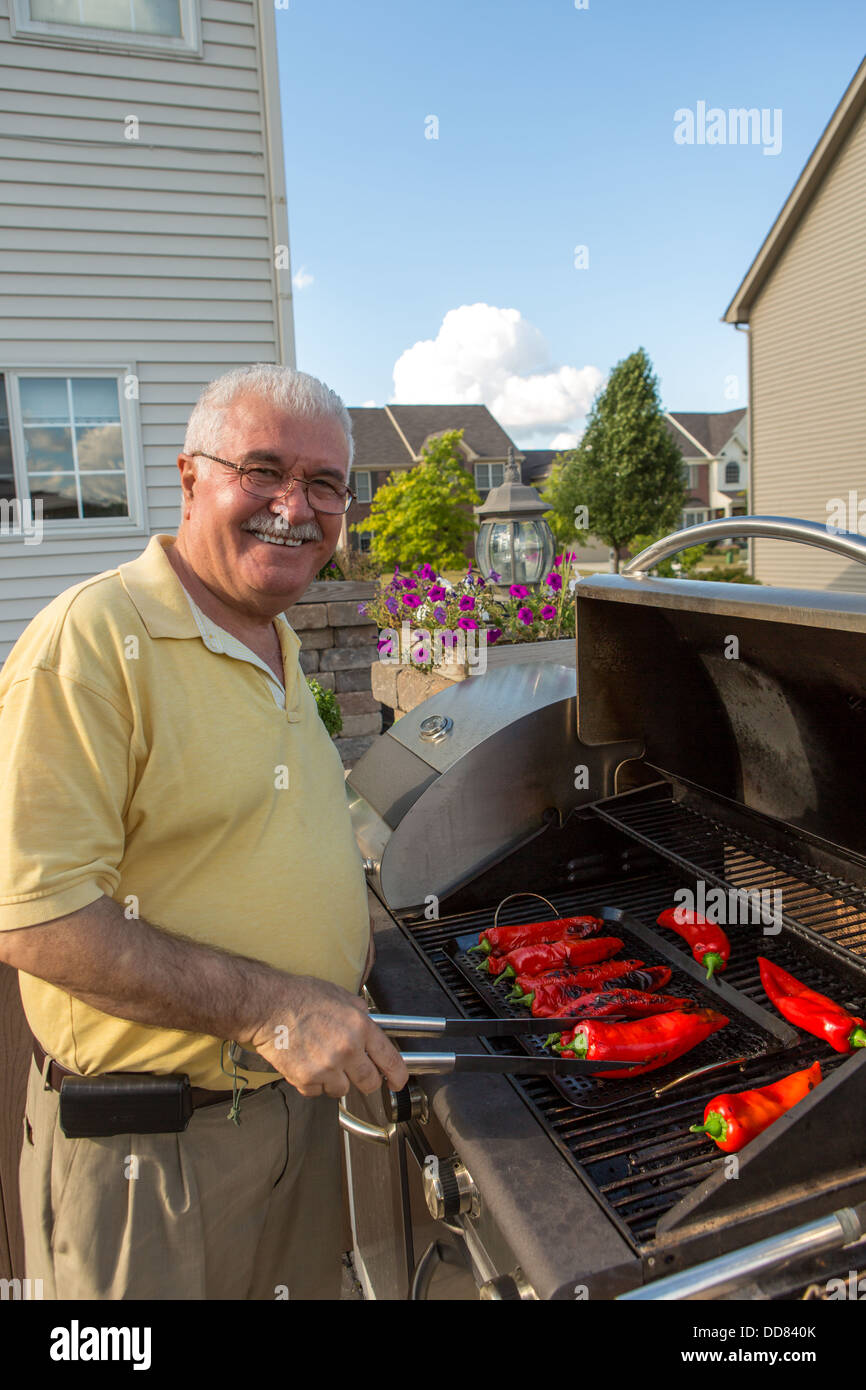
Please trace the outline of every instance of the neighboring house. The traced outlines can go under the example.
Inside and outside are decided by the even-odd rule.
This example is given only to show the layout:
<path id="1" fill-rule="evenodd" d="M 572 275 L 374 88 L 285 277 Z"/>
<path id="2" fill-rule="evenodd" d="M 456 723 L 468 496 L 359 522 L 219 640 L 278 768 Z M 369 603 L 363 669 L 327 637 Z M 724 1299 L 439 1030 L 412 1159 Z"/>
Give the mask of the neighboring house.
<path id="1" fill-rule="evenodd" d="M 30 619 L 62 589 L 138 555 L 151 533 L 177 530 L 180 498 L 176 460 L 189 412 L 204 384 L 233 366 L 259 361 L 295 363 L 273 0 L 53 0 L 0 0 L 2 212 L 0 361 L 0 662 Z M 15 525 L 37 501 L 43 506 L 42 542 L 29 545 Z"/>
<path id="2" fill-rule="evenodd" d="M 387 481 L 390 473 L 408 470 L 420 463 L 425 445 L 444 432 L 462 428 L 464 432 L 460 447 L 466 469 L 471 472 L 478 492 L 483 501 L 490 489 L 502 483 L 509 449 L 515 448 L 512 441 L 484 405 L 392 405 L 383 407 L 350 408 L 355 442 L 354 464 L 350 482 L 358 498 L 345 517 L 340 545 L 350 549 L 364 551 L 370 548 L 371 533 L 349 531 L 349 526 L 367 519 L 375 492 Z M 520 464 L 523 456 L 515 450 L 515 456 Z M 469 545 L 466 556 L 475 553 Z"/>
<path id="3" fill-rule="evenodd" d="M 725 314 L 726 322 L 749 327 L 750 358 L 751 474 L 750 510 L 756 514 L 788 515 L 866 533 L 866 197 L 866 59 L 849 86 Z M 810 546 L 760 539 L 753 544 L 753 573 L 762 582 L 777 585 L 866 592 L 866 568 Z"/>
<path id="4" fill-rule="evenodd" d="M 684 478 L 688 489 L 688 496 L 683 509 L 682 524 L 686 527 L 721 517 L 746 514 L 749 479 L 748 452 L 748 411 L 741 409 L 721 413 L 665 412 L 669 432 L 683 455 Z"/>

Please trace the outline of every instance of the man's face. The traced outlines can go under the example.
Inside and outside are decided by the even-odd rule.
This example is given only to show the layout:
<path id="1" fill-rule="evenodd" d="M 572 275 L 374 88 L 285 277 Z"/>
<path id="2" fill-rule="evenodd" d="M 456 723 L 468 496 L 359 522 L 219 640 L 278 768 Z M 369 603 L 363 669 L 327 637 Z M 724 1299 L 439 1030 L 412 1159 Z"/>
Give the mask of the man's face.
<path id="1" fill-rule="evenodd" d="M 311 507 L 298 483 L 284 500 L 268 502 L 242 490 L 237 472 L 213 462 L 210 475 L 200 473 L 204 461 L 181 455 L 179 462 L 184 488 L 184 517 L 181 533 L 184 555 L 200 579 L 229 606 L 259 615 L 274 615 L 298 599 L 338 546 L 343 515 L 318 512 Z M 289 475 L 310 480 L 321 476 L 339 486 L 347 484 L 348 444 L 339 423 L 335 419 L 303 420 L 292 416 L 255 394 L 240 395 L 224 413 L 216 454 L 238 465 L 259 463 L 280 470 L 288 483 Z"/>

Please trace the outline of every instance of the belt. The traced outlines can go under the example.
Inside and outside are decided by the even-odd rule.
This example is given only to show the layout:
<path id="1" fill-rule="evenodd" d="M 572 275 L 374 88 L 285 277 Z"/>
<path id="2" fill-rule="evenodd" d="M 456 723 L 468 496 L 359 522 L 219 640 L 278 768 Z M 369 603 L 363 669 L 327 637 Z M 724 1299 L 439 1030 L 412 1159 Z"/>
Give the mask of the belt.
<path id="1" fill-rule="evenodd" d="M 198 1087 L 191 1087 L 190 1092 L 194 1109 L 206 1107 L 210 1105 L 233 1100 L 233 1091 L 216 1091 Z M 66 1068 L 52 1059 L 45 1076 L 51 1089 L 60 1092 L 62 1078 L 69 1076 L 75 1077 L 81 1075 Z M 41 1074 L 47 1055 L 35 1037 L 33 1043 L 33 1055 Z M 266 1090 L 268 1086 L 246 1089 L 248 1095 L 254 1094 L 257 1089 Z"/>

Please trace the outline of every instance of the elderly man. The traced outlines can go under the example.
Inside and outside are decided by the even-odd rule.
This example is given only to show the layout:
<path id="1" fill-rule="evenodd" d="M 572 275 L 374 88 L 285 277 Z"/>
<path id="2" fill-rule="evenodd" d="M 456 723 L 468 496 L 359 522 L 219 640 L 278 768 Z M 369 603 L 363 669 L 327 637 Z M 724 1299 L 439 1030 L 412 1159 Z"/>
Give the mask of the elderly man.
<path id="1" fill-rule="evenodd" d="M 298 662 L 299 640 L 283 615 L 334 552 L 348 498 L 352 423 L 338 396 L 312 377 L 262 364 L 233 372 L 208 386 L 192 413 L 179 467 L 184 499 L 179 536 L 155 535 L 139 558 L 65 591 L 32 621 L 0 672 L 0 957 L 16 968 L 34 1042 L 20 1171 L 28 1277 L 42 1279 L 46 1297 L 81 1299 L 337 1298 L 342 1214 L 337 1100 L 353 1084 L 365 1092 L 408 1080 L 398 1051 L 369 1018 L 358 993 L 370 947 L 364 876 L 351 830 L 339 757 L 324 728 Z M 252 1070 L 229 1060 L 231 1041 L 261 1056 L 273 1070 Z"/>

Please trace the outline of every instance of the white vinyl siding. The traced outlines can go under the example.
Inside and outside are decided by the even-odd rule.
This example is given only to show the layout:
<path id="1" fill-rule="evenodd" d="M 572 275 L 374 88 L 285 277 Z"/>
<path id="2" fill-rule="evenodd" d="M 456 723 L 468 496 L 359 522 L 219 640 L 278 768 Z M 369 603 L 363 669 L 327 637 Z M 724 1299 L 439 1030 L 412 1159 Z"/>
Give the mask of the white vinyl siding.
<path id="1" fill-rule="evenodd" d="M 866 237 L 866 116 L 861 116 L 751 311 L 752 482 L 751 509 L 755 514 L 788 515 L 827 524 L 831 499 L 846 498 L 851 489 L 866 498 Z M 771 541 L 755 541 L 755 574 L 764 584 L 866 592 L 866 568 L 808 546 Z"/>
<path id="2" fill-rule="evenodd" d="M 45 539 L 32 547 L 6 537 L 1 545 L 5 579 L 0 590 L 0 662 L 29 619 L 62 589 L 140 554 L 150 533 L 176 531 L 180 505 L 177 460 L 190 410 L 206 382 L 234 366 L 260 361 L 292 364 L 290 267 L 275 269 L 274 246 L 286 243 L 285 212 L 269 174 L 269 150 L 281 148 L 273 100 L 264 87 L 263 66 L 274 63 L 272 33 L 264 53 L 258 31 L 274 24 L 267 0 L 200 0 L 202 58 L 119 50 L 108 55 L 86 46 L 50 44 L 10 35 L 8 0 L 0 0 L 0 176 L 5 186 L 0 218 L 0 369 L 39 374 L 39 368 L 68 373 L 120 365 L 139 380 L 134 429 L 141 454 L 145 523 L 137 536 Z M 129 114 L 138 118 L 138 140 L 125 139 Z"/>

